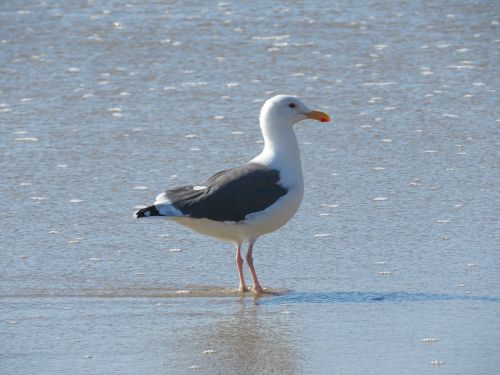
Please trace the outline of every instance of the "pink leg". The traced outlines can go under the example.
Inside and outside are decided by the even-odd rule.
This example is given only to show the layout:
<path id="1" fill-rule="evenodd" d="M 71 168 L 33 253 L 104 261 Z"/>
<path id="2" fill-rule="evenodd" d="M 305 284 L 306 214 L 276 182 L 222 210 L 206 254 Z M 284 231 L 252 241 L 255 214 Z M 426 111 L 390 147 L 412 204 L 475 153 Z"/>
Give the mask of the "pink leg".
<path id="1" fill-rule="evenodd" d="M 243 270 L 243 259 L 241 256 L 241 243 L 236 243 L 237 250 L 236 255 L 236 262 L 239 274 L 239 291 L 242 292 L 247 292 L 249 291 L 246 285 L 245 284 Z"/>
<path id="2" fill-rule="evenodd" d="M 253 258 L 252 253 L 255 240 L 250 240 L 249 243 L 248 251 L 246 257 L 247 262 L 249 269 L 250 270 L 253 282 L 253 286 L 252 291 L 259 293 L 260 293 L 264 292 L 258 280 L 256 272 L 253 265 Z"/>

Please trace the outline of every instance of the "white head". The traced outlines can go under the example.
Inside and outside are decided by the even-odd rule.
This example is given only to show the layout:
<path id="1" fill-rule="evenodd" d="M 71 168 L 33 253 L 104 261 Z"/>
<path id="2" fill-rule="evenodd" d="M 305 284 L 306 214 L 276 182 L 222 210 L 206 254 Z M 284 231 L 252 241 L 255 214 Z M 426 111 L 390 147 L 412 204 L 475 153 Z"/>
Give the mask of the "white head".
<path id="1" fill-rule="evenodd" d="M 284 126 L 293 127 L 294 124 L 305 119 L 312 119 L 323 122 L 327 122 L 331 119 L 326 113 L 310 109 L 301 101 L 294 96 L 286 95 L 277 95 L 267 100 L 261 109 L 260 120 L 261 125 Z"/>

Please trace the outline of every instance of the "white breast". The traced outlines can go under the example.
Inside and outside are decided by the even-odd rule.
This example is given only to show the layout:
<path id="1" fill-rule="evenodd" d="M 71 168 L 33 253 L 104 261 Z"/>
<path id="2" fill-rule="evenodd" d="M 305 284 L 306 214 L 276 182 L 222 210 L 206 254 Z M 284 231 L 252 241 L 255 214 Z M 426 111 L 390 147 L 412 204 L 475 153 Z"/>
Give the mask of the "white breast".
<path id="1" fill-rule="evenodd" d="M 247 215 L 243 221 L 237 222 L 223 222 L 206 219 L 201 219 L 186 217 L 170 217 L 170 219 L 199 233 L 218 238 L 225 241 L 238 242 L 256 239 L 260 236 L 274 231 L 286 224 L 296 213 L 302 200 L 303 194 L 303 189 L 290 191 L 275 202 L 275 203 L 264 210 Z"/>

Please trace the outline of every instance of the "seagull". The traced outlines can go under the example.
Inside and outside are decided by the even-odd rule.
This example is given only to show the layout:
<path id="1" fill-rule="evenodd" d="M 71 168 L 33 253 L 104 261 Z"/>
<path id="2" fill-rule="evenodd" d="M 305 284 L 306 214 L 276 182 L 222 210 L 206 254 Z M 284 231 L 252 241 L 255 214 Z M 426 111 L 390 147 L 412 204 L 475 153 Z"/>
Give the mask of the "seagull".
<path id="1" fill-rule="evenodd" d="M 248 242 L 246 259 L 253 283 L 252 292 L 259 294 L 263 292 L 253 264 L 253 251 L 256 240 L 262 235 L 273 232 L 283 226 L 295 215 L 303 199 L 304 185 L 299 146 L 292 126 L 306 118 L 328 123 L 331 119 L 326 113 L 310 109 L 298 98 L 288 95 L 277 95 L 267 100 L 262 107 L 259 120 L 264 142 L 264 151 L 244 165 L 218 172 L 201 184 L 177 187 L 159 194 L 153 204 L 134 212 L 134 218 L 165 217 L 196 232 L 225 241 L 232 242 L 236 245 L 236 261 L 239 277 L 239 292 L 249 292 L 244 278 L 243 267 L 244 262 L 241 253 L 243 243 Z"/>

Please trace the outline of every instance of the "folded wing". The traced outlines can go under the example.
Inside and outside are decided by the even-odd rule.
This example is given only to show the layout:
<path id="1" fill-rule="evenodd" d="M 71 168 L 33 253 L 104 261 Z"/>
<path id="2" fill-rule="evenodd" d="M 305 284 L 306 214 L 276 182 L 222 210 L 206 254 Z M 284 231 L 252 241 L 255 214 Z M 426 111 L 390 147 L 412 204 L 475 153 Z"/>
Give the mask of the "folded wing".
<path id="1" fill-rule="evenodd" d="M 287 189 L 279 184 L 279 171 L 271 169 L 256 163 L 250 163 L 243 166 L 219 172 L 211 177 L 199 186 L 185 186 L 169 190 L 159 195 L 155 203 L 161 213 L 160 205 L 166 202 L 185 216 L 196 218 L 204 218 L 217 221 L 232 221 L 236 222 L 244 220 L 246 215 L 263 210 L 275 203 L 278 199 L 287 193 Z"/>

